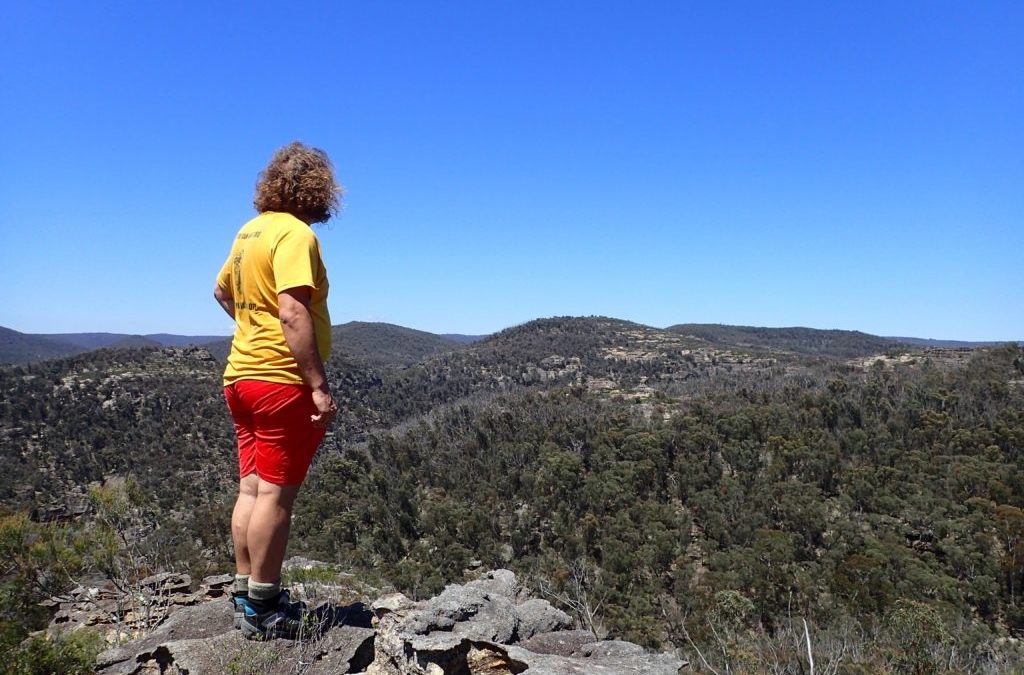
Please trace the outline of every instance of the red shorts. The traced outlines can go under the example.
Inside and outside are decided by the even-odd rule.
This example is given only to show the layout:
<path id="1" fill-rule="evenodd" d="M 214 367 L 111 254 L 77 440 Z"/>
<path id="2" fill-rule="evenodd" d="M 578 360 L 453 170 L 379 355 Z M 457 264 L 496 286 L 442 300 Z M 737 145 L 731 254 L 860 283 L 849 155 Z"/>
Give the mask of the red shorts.
<path id="1" fill-rule="evenodd" d="M 312 400 L 311 389 L 304 385 L 278 383 L 255 380 L 241 380 L 225 387 L 225 396 L 234 421 L 238 441 L 239 475 L 244 477 L 254 472 L 266 482 L 283 485 L 298 485 L 303 482 L 318 446 L 326 432 L 325 428 L 314 426 L 310 418 L 317 412 Z"/>

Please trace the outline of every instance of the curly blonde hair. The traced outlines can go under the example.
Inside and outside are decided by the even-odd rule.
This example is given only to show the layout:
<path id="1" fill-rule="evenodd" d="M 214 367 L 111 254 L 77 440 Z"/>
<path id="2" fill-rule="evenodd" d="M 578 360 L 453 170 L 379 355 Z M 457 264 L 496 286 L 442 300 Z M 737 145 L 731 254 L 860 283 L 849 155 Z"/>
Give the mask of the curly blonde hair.
<path id="1" fill-rule="evenodd" d="M 338 212 L 343 189 L 334 176 L 333 166 L 324 150 L 310 147 L 300 142 L 293 142 L 277 150 L 264 170 L 259 174 L 253 203 L 258 212 L 275 211 L 289 213 L 311 224 L 325 222 Z"/>

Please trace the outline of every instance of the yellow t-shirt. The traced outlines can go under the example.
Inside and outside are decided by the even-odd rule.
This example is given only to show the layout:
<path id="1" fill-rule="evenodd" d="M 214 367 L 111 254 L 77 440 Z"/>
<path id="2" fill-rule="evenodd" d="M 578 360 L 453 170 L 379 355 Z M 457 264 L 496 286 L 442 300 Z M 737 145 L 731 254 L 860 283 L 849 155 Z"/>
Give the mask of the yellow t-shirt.
<path id="1" fill-rule="evenodd" d="M 225 385 L 244 379 L 286 383 L 302 383 L 300 370 L 286 341 L 279 317 L 278 294 L 286 290 L 305 286 L 311 288 L 310 308 L 319 356 L 326 362 L 331 348 L 330 319 L 327 306 L 328 280 L 317 237 L 306 223 L 287 213 L 264 212 L 244 225 L 237 234 L 230 253 L 217 278 L 217 285 L 230 292 L 234 299 L 236 327 L 224 376 Z"/>

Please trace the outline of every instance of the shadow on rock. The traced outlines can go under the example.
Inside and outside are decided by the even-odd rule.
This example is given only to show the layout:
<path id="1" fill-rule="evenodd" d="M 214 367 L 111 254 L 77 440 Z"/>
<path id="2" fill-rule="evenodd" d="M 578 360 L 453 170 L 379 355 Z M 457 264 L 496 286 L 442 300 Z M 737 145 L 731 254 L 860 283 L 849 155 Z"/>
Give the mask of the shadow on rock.
<path id="1" fill-rule="evenodd" d="M 362 628 L 372 628 L 373 614 L 362 601 L 347 605 L 336 605 L 329 603 L 325 603 L 307 612 L 307 622 L 311 629 L 310 637 L 318 637 L 332 629 L 338 627 L 346 626 Z"/>

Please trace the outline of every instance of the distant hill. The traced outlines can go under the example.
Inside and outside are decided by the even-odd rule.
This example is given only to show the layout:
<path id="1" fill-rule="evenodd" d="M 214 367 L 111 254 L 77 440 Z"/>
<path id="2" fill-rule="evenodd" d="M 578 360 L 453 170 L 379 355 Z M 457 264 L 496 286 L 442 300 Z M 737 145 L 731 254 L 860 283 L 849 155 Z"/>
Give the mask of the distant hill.
<path id="1" fill-rule="evenodd" d="M 363 397 L 358 404 L 378 415 L 374 424 L 389 426 L 428 412 L 437 406 L 465 400 L 482 400 L 517 388 L 540 389 L 570 385 L 614 395 L 646 397 L 654 383 L 668 393 L 690 392 L 712 381 L 723 382 L 747 372 L 786 368 L 797 356 L 792 354 L 750 355 L 656 328 L 608 317 L 557 317 L 536 320 L 502 331 L 461 348 L 435 354 L 405 368 L 379 373 L 378 383 L 357 393 Z M 341 380 L 330 374 L 336 359 L 344 359 L 344 350 L 336 349 L 328 367 L 331 382 Z"/>
<path id="2" fill-rule="evenodd" d="M 851 358 L 881 353 L 892 350 L 904 349 L 907 344 L 898 339 L 875 336 L 858 331 L 816 329 L 801 327 L 771 328 L 714 324 L 678 324 L 665 329 L 677 334 L 695 337 L 717 345 L 744 349 L 781 350 L 799 354 Z"/>
<path id="3" fill-rule="evenodd" d="M 459 349 L 470 343 L 472 336 L 460 336 L 468 339 L 462 341 L 426 332 L 385 323 L 361 322 L 350 322 L 332 327 L 332 357 L 371 367 L 387 369 L 407 367 L 430 356 Z M 220 362 L 224 362 L 230 352 L 231 338 L 220 337 L 201 344 Z"/>
<path id="4" fill-rule="evenodd" d="M 143 336 L 155 341 L 165 347 L 189 346 L 191 345 L 200 346 L 220 341 L 225 340 L 227 336 L 221 335 L 202 335 L 194 336 L 160 333 L 155 334 L 148 334 Z"/>
<path id="5" fill-rule="evenodd" d="M 514 344 L 527 352 L 548 349 L 543 343 L 555 341 L 563 351 L 567 344 L 589 345 L 588 350 L 611 339 L 609 331 L 631 330 L 656 331 L 661 330 L 621 320 L 596 317 L 563 317 L 536 320 L 489 335 L 435 334 L 386 323 L 352 322 L 332 327 L 335 353 L 348 360 L 375 368 L 405 368 L 438 354 L 478 346 Z M 1000 346 L 1003 342 L 974 342 L 903 337 L 881 337 L 857 331 L 816 329 L 802 327 L 772 328 L 715 324 L 678 324 L 662 330 L 687 340 L 695 340 L 720 349 L 781 352 L 803 355 L 854 358 L 909 348 L 976 348 Z M 28 334 L 0 327 L 0 363 L 22 363 L 39 361 L 104 348 L 204 346 L 219 361 L 224 362 L 230 349 L 230 336 L 202 335 L 193 336 L 163 333 L 140 335 L 100 332 L 48 334 Z"/>
<path id="6" fill-rule="evenodd" d="M 0 327 L 0 363 L 22 363 L 38 361 L 70 355 L 84 350 L 71 343 L 43 336 L 22 333 L 5 327 Z"/>
<path id="7" fill-rule="evenodd" d="M 148 340 L 144 343 L 140 343 L 144 338 L 140 335 L 100 332 L 92 332 L 88 333 L 40 334 L 35 336 L 70 344 L 81 350 L 88 350 L 120 346 L 160 346 L 159 342 Z"/>
<path id="8" fill-rule="evenodd" d="M 202 346 L 220 363 L 225 363 L 230 352 L 232 340 L 231 336 L 214 342 L 208 343 Z"/>
<path id="9" fill-rule="evenodd" d="M 373 366 L 388 368 L 409 366 L 433 355 L 462 348 L 464 343 L 434 334 L 385 323 L 351 322 L 332 327 L 332 339 L 334 351 L 354 361 Z"/>
<path id="10" fill-rule="evenodd" d="M 212 342 L 225 339 L 225 336 L 191 336 L 161 333 L 143 335 L 100 332 L 89 333 L 40 334 L 36 336 L 74 345 L 79 348 L 87 350 L 100 348 L 126 346 L 155 346 L 172 347 L 177 346 L 202 345 Z"/>
<path id="11" fill-rule="evenodd" d="M 888 339 L 916 347 L 931 348 L 962 349 L 960 348 L 978 348 L 997 347 L 1006 344 L 1006 342 L 998 342 L 960 341 L 952 340 L 930 339 L 907 337 L 889 337 Z"/>
<path id="12" fill-rule="evenodd" d="M 108 348 L 128 348 L 151 347 L 159 347 L 163 346 L 159 341 L 140 335 L 129 335 L 110 344 Z"/>
<path id="13" fill-rule="evenodd" d="M 453 334 L 442 334 L 441 337 L 464 344 L 470 344 L 487 338 L 490 335 L 475 335 Z"/>
<path id="14" fill-rule="evenodd" d="M 23 333 L 8 328 L 0 327 L 0 363 L 28 363 L 77 354 L 95 349 L 119 348 L 199 346 L 226 340 L 225 336 L 191 336 L 161 333 L 144 335 L 98 332 L 51 334 L 33 334 Z"/>

